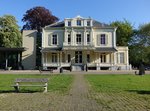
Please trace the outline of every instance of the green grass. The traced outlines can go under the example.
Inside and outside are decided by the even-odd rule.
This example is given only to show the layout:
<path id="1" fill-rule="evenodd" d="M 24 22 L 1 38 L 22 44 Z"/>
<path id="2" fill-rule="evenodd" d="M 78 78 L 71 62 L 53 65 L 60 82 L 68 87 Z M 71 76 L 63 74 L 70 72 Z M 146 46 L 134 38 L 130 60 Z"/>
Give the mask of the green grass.
<path id="1" fill-rule="evenodd" d="M 149 111 L 150 109 L 150 75 L 139 76 L 133 75 L 85 75 L 85 77 L 87 80 L 90 86 L 91 90 L 91 98 L 96 100 L 102 107 L 103 110 L 110 111 L 142 111 L 146 110 Z"/>
<path id="2" fill-rule="evenodd" d="M 113 92 L 128 91 L 132 91 L 136 90 L 143 91 L 141 90 L 146 91 L 150 91 L 150 75 L 141 76 L 129 75 L 86 75 L 86 77 L 90 84 L 91 84 L 95 91 L 100 92 L 111 92 L 115 91 Z"/>
<path id="3" fill-rule="evenodd" d="M 48 92 L 55 92 L 53 91 L 57 92 L 64 93 L 68 91 L 73 79 L 73 76 L 71 75 L 40 75 L 36 74 L 32 75 L 23 74 L 25 75 L 21 74 L 1 74 L 0 77 L 0 91 L 1 93 L 6 92 L 13 92 L 14 90 L 14 88 L 10 86 L 13 85 L 16 78 L 47 78 L 49 79 L 48 86 Z M 39 87 L 21 87 L 21 92 L 29 92 L 42 91 L 43 89 Z"/>

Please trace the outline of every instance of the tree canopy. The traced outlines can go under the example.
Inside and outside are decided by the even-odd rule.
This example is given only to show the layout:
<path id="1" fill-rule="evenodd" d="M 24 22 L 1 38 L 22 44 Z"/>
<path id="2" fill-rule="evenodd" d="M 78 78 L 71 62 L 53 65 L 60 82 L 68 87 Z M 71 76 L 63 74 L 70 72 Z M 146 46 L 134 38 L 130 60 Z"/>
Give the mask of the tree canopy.
<path id="1" fill-rule="evenodd" d="M 140 65 L 141 62 L 145 64 L 146 65 L 150 65 L 150 22 L 149 24 L 145 24 L 140 26 L 139 29 L 134 31 L 135 32 L 133 36 L 132 37 L 131 41 L 129 42 L 130 46 L 129 45 L 130 51 L 129 49 L 130 55 L 130 61 L 132 64 L 132 65 L 136 66 Z"/>
<path id="2" fill-rule="evenodd" d="M 18 27 L 17 22 L 14 16 L 10 15 L 5 15 L 1 17 L 0 18 L 0 47 L 6 47 L 10 48 L 15 47 L 21 47 L 22 40 L 20 31 L 19 30 L 19 25 Z"/>
<path id="3" fill-rule="evenodd" d="M 122 21 L 116 21 L 111 23 L 110 25 L 114 27 L 117 27 L 116 36 L 116 38 L 117 42 L 116 40 L 117 46 L 128 46 L 128 42 L 129 42 L 132 36 L 133 32 L 133 28 L 131 24 L 131 23 L 126 20 Z"/>
<path id="4" fill-rule="evenodd" d="M 26 23 L 23 27 L 23 29 L 29 29 L 33 30 L 34 29 L 39 31 L 40 32 L 42 27 L 47 26 L 45 25 L 49 25 L 53 23 L 58 21 L 59 20 L 56 16 L 52 15 L 51 11 L 50 11 L 44 7 L 38 6 L 36 7 L 34 7 L 26 11 L 26 12 L 23 16 L 23 17 L 22 21 Z"/>

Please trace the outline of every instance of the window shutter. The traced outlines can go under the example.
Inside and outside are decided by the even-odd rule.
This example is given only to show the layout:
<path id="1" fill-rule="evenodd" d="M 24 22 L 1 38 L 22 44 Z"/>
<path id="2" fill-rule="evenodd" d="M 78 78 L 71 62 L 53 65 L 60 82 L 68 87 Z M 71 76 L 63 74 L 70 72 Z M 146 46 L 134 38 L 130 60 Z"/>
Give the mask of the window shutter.
<path id="1" fill-rule="evenodd" d="M 101 45 L 100 44 L 100 35 L 97 35 L 97 46 Z"/>
<path id="2" fill-rule="evenodd" d="M 48 35 L 48 44 L 50 47 L 51 43 L 51 35 Z"/>
<path id="3" fill-rule="evenodd" d="M 59 41 L 58 36 L 57 34 L 57 45 L 59 45 Z"/>
<path id="4" fill-rule="evenodd" d="M 105 34 L 106 39 L 105 37 L 106 42 L 105 40 L 106 45 L 108 45 L 108 34 Z"/>

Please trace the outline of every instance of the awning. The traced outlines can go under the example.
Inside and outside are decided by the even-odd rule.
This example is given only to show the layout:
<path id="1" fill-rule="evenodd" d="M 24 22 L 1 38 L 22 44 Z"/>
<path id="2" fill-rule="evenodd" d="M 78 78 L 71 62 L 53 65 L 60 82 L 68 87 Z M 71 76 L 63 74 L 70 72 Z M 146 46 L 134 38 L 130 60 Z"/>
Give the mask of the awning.
<path id="1" fill-rule="evenodd" d="M 54 52 L 61 51 L 63 49 L 59 47 L 60 48 L 57 47 L 55 48 L 44 48 L 40 51 L 43 52 Z"/>
<path id="2" fill-rule="evenodd" d="M 26 48 L 23 47 L 19 48 L 10 48 L 0 47 L 0 52 L 21 52 L 26 51 Z"/>
<path id="3" fill-rule="evenodd" d="M 108 47 L 98 47 L 100 48 L 96 48 L 95 51 L 98 52 L 116 52 L 118 50 L 116 48 Z"/>

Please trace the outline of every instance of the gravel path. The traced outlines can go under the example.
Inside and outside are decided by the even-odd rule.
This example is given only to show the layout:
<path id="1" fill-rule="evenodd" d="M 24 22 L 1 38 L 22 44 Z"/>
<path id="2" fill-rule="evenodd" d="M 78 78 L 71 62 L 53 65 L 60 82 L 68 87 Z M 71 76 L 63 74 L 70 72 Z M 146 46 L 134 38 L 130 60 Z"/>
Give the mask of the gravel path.
<path id="1" fill-rule="evenodd" d="M 77 75 L 73 75 L 75 76 L 75 80 L 74 81 L 71 89 L 68 95 L 64 96 L 64 98 L 58 110 L 59 111 L 100 111 L 101 107 L 97 104 L 95 100 L 90 99 L 90 93 L 88 89 L 88 86 L 84 78 L 84 75 L 80 74 L 75 74 Z"/>

